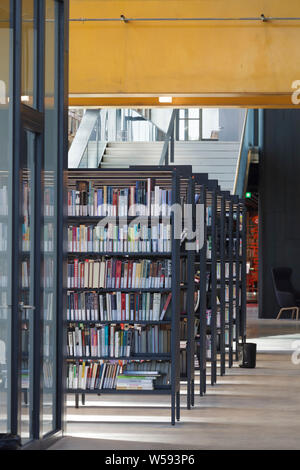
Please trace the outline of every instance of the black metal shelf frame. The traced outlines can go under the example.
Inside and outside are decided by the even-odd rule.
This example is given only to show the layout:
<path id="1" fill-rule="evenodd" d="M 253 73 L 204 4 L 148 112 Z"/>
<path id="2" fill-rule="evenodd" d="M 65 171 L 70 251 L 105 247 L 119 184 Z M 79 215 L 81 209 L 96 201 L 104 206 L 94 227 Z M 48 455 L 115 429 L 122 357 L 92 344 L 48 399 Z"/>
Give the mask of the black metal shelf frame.
<path id="1" fill-rule="evenodd" d="M 68 257 L 81 256 L 129 257 L 144 258 L 150 257 L 157 258 L 170 258 L 172 262 L 172 285 L 170 289 L 134 289 L 134 291 L 172 292 L 171 308 L 172 314 L 170 322 L 133 322 L 125 320 L 121 323 L 152 324 L 171 324 L 171 355 L 138 355 L 121 358 L 125 360 L 166 360 L 171 362 L 171 372 L 170 387 L 163 389 L 156 389 L 147 391 L 137 390 L 133 391 L 117 390 L 97 390 L 93 391 L 85 390 L 71 390 L 75 395 L 75 401 L 78 405 L 78 394 L 93 393 L 148 393 L 166 393 L 171 395 L 171 422 L 173 426 L 180 418 L 180 373 L 179 366 L 180 362 L 179 335 L 179 310 L 180 274 L 180 256 L 189 258 L 191 254 L 180 251 L 180 239 L 175 237 L 174 213 L 171 213 L 170 220 L 172 229 L 172 252 L 117 252 L 109 252 L 101 253 L 89 252 L 69 253 Z M 181 189 L 181 180 L 184 176 L 186 180 L 191 171 L 191 167 L 186 167 L 181 171 L 171 167 L 143 167 L 139 171 L 137 167 L 121 170 L 89 170 L 85 169 L 79 170 L 69 170 L 69 187 L 73 186 L 78 179 L 92 179 L 97 184 L 108 184 L 119 187 L 131 184 L 135 181 L 144 179 L 148 177 L 154 177 L 158 185 L 167 187 L 172 190 L 172 204 L 180 204 L 181 190 L 186 192 L 187 182 L 185 188 Z M 74 221 L 79 224 L 81 218 L 76 218 L 69 216 L 68 223 Z M 82 217 L 83 222 L 90 222 L 89 217 Z M 96 359 L 100 358 L 86 357 L 85 360 Z M 78 362 L 79 358 L 67 357 Z M 189 291 L 189 286 L 181 286 Z M 110 360 L 110 357 L 105 357 L 104 360 Z M 107 323 L 117 323 L 113 320 Z M 96 321 L 92 323 L 105 323 Z M 118 216 L 115 221 L 118 222 Z"/>

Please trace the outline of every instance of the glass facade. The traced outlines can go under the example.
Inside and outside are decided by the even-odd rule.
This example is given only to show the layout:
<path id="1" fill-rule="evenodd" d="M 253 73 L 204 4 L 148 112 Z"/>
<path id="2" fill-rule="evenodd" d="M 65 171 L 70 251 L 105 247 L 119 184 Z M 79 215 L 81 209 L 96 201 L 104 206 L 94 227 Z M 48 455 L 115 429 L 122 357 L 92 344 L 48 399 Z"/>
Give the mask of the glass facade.
<path id="1" fill-rule="evenodd" d="M 33 106 L 34 102 L 33 91 L 34 93 L 34 0 L 22 0 L 22 67 L 21 90 L 21 99 L 26 105 Z"/>
<path id="2" fill-rule="evenodd" d="M 188 108 L 188 109 L 179 109 L 178 128 L 178 139 L 182 141 L 216 140 L 219 138 L 219 108 Z"/>
<path id="3" fill-rule="evenodd" d="M 41 288 L 42 292 L 43 350 L 42 385 L 42 434 L 44 435 L 55 429 L 55 422 L 56 396 L 54 384 L 56 383 L 56 371 L 55 367 L 56 359 L 56 306 L 57 294 L 56 283 L 57 275 L 56 271 L 57 267 L 56 263 L 57 249 L 56 243 L 57 237 L 57 163 L 53 156 L 57 154 L 57 106 L 55 93 L 56 77 L 56 27 L 55 23 L 56 5 L 54 0 L 46 0 L 45 5 L 45 46 L 47 53 L 45 59 L 45 136 L 44 157 L 42 177 L 43 219 L 42 244 L 42 265 Z"/>
<path id="4" fill-rule="evenodd" d="M 20 202 L 21 214 L 20 237 L 22 245 L 21 255 L 19 259 L 19 270 L 20 276 L 19 280 L 21 327 L 21 365 L 20 369 L 21 397 L 21 406 L 20 433 L 24 443 L 32 437 L 33 386 L 34 380 L 34 318 L 35 314 L 34 287 L 34 261 L 35 233 L 34 228 L 36 212 L 35 207 L 34 167 L 36 147 L 36 138 L 34 133 L 27 130 L 23 134 L 23 148 L 21 166 Z"/>
<path id="5" fill-rule="evenodd" d="M 12 206 L 11 201 L 11 180 L 12 176 L 11 159 L 11 130 L 9 125 L 11 117 L 11 107 L 12 103 L 10 99 L 11 92 L 10 65 L 10 57 L 12 46 L 11 40 L 10 15 L 10 4 L 9 0 L 2 0 L 0 11 L 0 121 L 0 229 L 0 433 L 8 432 L 10 428 L 10 417 L 8 412 L 10 403 L 10 389 L 11 385 L 9 367 L 10 360 L 11 312 L 11 256 L 9 255 L 11 250 L 11 228 L 12 224 L 11 219 Z"/>
<path id="6" fill-rule="evenodd" d="M 61 430 L 63 425 L 63 404 L 62 365 L 58 358 L 63 356 L 63 336 L 59 332 L 63 325 L 62 303 L 63 299 L 63 231 L 64 171 L 67 167 L 67 78 L 68 48 L 66 43 L 68 36 L 68 0 L 1 0 L 0 5 L 0 442 L 3 434 L 10 433 L 20 436 L 22 444 L 29 444 L 34 440 L 50 437 L 54 433 Z"/>

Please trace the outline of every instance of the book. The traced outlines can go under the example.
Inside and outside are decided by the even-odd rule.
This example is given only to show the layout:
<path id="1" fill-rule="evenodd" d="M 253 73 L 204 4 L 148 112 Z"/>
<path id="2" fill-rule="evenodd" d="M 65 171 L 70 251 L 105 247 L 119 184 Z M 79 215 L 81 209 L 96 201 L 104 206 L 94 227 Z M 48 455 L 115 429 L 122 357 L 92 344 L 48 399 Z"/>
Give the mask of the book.
<path id="1" fill-rule="evenodd" d="M 163 307 L 162 311 L 160 315 L 160 320 L 163 320 L 165 316 L 169 305 L 171 300 L 172 294 L 170 293 L 167 298 Z"/>

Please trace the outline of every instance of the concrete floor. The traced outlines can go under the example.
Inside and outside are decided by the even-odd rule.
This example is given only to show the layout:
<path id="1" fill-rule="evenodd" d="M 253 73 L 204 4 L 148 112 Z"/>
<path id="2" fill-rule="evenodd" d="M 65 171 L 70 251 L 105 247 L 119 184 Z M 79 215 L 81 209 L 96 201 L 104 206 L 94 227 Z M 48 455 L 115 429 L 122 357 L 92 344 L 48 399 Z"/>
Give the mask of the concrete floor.
<path id="1" fill-rule="evenodd" d="M 106 450 L 191 449 L 300 449 L 300 364 L 293 364 L 291 357 L 291 342 L 283 343 L 286 337 L 300 340 L 300 322 L 290 321 L 258 320 L 256 309 L 249 309 L 248 322 L 248 338 L 254 338 L 258 345 L 257 365 L 255 369 L 242 369 L 237 366 L 227 370 L 225 377 L 218 377 L 218 383 L 214 387 L 208 386 L 206 397 L 196 396 L 194 409 L 186 410 L 186 392 L 183 384 L 181 394 L 181 421 L 174 427 L 170 425 L 169 396 L 157 396 L 125 395 L 121 396 L 107 395 L 100 397 L 89 396 L 85 406 L 75 410 L 73 397 L 68 397 L 67 424 L 66 436 L 49 449 L 54 450 L 76 450 L 102 449 Z M 289 344 L 281 350 L 283 344 Z"/>

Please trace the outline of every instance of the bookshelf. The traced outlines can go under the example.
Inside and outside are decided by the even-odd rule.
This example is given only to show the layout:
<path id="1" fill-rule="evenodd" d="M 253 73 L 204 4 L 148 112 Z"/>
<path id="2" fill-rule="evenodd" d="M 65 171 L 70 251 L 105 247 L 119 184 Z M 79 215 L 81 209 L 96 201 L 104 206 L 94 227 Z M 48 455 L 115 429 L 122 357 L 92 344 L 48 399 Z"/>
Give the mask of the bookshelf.
<path id="1" fill-rule="evenodd" d="M 200 377 L 200 393 L 201 397 L 206 391 L 207 371 L 207 362 L 211 363 L 211 386 L 217 382 L 217 360 L 220 355 L 220 375 L 225 375 L 227 365 L 232 368 L 234 350 L 238 361 L 238 342 L 246 340 L 246 255 L 246 232 L 245 219 L 246 209 L 243 201 L 236 196 L 231 196 L 229 192 L 219 190 L 217 181 L 209 180 L 205 174 L 197 174 L 196 179 L 196 191 L 199 195 L 199 201 L 204 205 L 206 217 L 205 218 L 203 250 L 195 254 L 195 265 L 200 275 L 200 303 L 199 310 L 196 314 L 200 320 L 200 328 L 197 342 L 200 353 L 198 354 Z M 239 217 L 242 211 L 244 217 Z M 234 331 L 240 331 L 237 336 Z M 228 363 L 225 361 L 228 354 Z M 238 228 L 236 221 L 239 221 Z"/>
<path id="2" fill-rule="evenodd" d="M 114 258 L 123 266 L 131 262 L 147 262 L 148 269 L 159 260 L 170 261 L 170 284 L 158 287 L 143 283 L 134 288 L 129 284 L 96 287 L 97 281 L 91 285 L 68 285 L 68 295 L 85 294 L 103 295 L 107 299 L 114 294 L 122 299 L 127 295 L 146 296 L 157 294 L 171 297 L 166 317 L 141 316 L 133 315 L 125 309 L 125 316 L 118 318 L 111 314 L 95 316 L 95 312 L 88 318 L 72 317 L 68 308 L 66 323 L 70 339 L 75 328 L 77 337 L 84 331 L 84 337 L 90 334 L 90 338 L 104 338 L 104 341 L 94 341 L 99 346 L 87 350 L 87 356 L 82 349 L 76 352 L 76 357 L 70 356 L 70 347 L 67 354 L 68 372 L 68 393 L 74 393 L 77 405 L 79 395 L 110 393 L 165 393 L 171 396 L 171 424 L 180 419 L 180 346 L 179 336 L 180 258 L 189 258 L 189 253 L 180 252 L 180 239 L 175 237 L 174 213 L 168 214 L 168 207 L 172 204 L 181 204 L 185 199 L 189 184 L 189 178 L 183 176 L 181 172 L 175 168 L 142 167 L 142 169 L 106 170 L 68 170 L 69 195 L 76 196 L 77 187 L 89 187 L 89 194 L 81 194 L 75 205 L 87 206 L 79 213 L 68 211 L 69 252 L 68 259 L 69 266 L 76 262 L 78 266 L 87 261 L 95 267 L 99 262 L 113 263 Z M 127 197 L 135 197 L 146 203 L 146 213 L 134 214 L 126 226 L 124 214 L 128 208 L 126 204 L 120 205 L 120 196 L 127 188 Z M 108 200 L 113 203 L 112 212 L 105 218 L 97 205 L 97 217 L 91 207 L 91 194 L 101 197 L 109 188 L 118 188 L 119 194 L 112 189 Z M 154 375 L 151 380 L 146 378 L 132 381 L 145 385 L 143 389 L 128 389 L 116 386 L 119 381 L 125 383 L 131 371 L 134 375 L 156 373 L 167 382 L 156 386 L 160 379 Z M 150 201 L 150 192 L 155 199 L 158 186 L 161 190 L 161 197 L 168 196 L 168 203 L 164 213 L 151 212 L 154 199 Z M 163 224 L 170 225 L 165 230 L 167 243 L 160 246 L 161 237 L 149 237 L 149 222 L 154 220 L 163 229 Z M 92 384 L 94 388 L 82 388 L 78 386 L 77 373 L 82 373 L 83 366 L 90 366 L 89 372 L 95 380 Z M 96 246 L 94 236 L 100 223 L 110 224 L 113 219 L 112 236 L 112 244 L 109 235 L 102 227 Z M 128 237 L 128 230 L 133 228 L 138 235 L 144 229 L 142 243 L 138 237 Z M 113 338 L 119 338 L 113 334 L 118 333 L 123 340 L 112 348 Z M 152 367 L 153 363 L 156 369 L 152 371 L 145 366 Z M 118 200 L 113 199 L 118 194 L 119 205 L 114 203 Z M 128 336 L 135 337 L 133 342 L 128 340 Z M 163 341 L 156 342 L 157 338 L 164 337 Z M 133 224 L 138 215 L 138 225 Z M 91 216 L 85 212 L 89 207 Z M 79 233 L 79 247 L 76 238 Z M 103 343 L 109 350 L 103 350 Z M 90 229 L 82 228 L 88 224 Z M 169 372 L 163 373 L 162 367 Z M 169 349 L 163 346 L 169 343 Z M 182 288 L 188 290 L 188 285 Z M 86 382 L 81 380 L 80 385 Z M 101 380 L 95 381 L 101 376 Z"/>
<path id="3" fill-rule="evenodd" d="M 196 317 L 199 318 L 199 333 L 197 337 L 197 344 L 200 379 L 200 395 L 203 396 L 206 391 L 206 373 L 207 353 L 206 349 L 207 333 L 207 322 L 206 318 L 207 302 L 207 243 L 207 218 L 206 214 L 208 187 L 208 174 L 197 174 L 195 177 L 195 191 L 197 199 L 197 203 L 203 206 L 203 240 L 199 240 L 199 250 L 196 251 L 195 256 L 195 266 L 194 270 L 199 277 L 199 283 L 196 289 L 199 291 L 200 299 L 196 313 Z"/>
<path id="4" fill-rule="evenodd" d="M 234 324 L 233 311 L 233 284 L 234 280 L 233 275 L 233 264 L 234 260 L 233 255 L 233 201 L 235 197 L 231 196 L 228 201 L 227 210 L 227 214 L 226 218 L 228 230 L 227 234 L 228 246 L 228 250 L 227 252 L 229 264 L 228 275 L 228 324 L 228 341 L 226 341 L 226 345 L 228 349 L 228 367 L 231 368 L 233 364 L 233 341 L 234 337 L 233 328 Z"/>
<path id="5" fill-rule="evenodd" d="M 180 418 L 180 381 L 187 383 L 187 408 L 194 406 L 195 384 L 195 352 L 197 348 L 200 377 L 200 396 L 206 393 L 208 362 L 211 369 L 210 384 L 214 385 L 217 380 L 217 361 L 220 356 L 220 375 L 225 375 L 228 355 L 228 367 L 232 367 L 234 358 L 238 361 L 238 343 L 246 339 L 246 211 L 243 200 L 219 189 L 217 181 L 208 179 L 207 174 L 192 174 L 191 166 L 165 167 L 143 167 L 113 170 L 76 169 L 68 171 L 68 186 L 73 195 L 69 199 L 72 205 L 86 205 L 85 210 L 77 208 L 68 211 L 68 270 L 66 332 L 69 347 L 76 344 L 76 337 L 84 337 L 94 349 L 76 351 L 76 355 L 67 352 L 67 376 L 74 374 L 75 381 L 68 380 L 67 392 L 75 395 L 75 402 L 78 407 L 80 394 L 84 403 L 86 394 L 126 393 L 157 394 L 169 394 L 170 398 L 172 425 Z M 175 235 L 174 214 L 168 214 L 169 205 L 179 203 L 183 210 L 185 202 L 192 205 L 192 233 L 196 230 L 196 204 L 203 204 L 204 216 L 201 220 L 204 237 L 202 245 L 198 239 L 193 249 L 187 249 L 189 238 L 182 243 Z M 134 196 L 147 203 L 145 210 L 126 217 L 125 213 L 129 208 L 119 196 L 127 195 L 127 201 Z M 162 189 L 167 204 L 163 214 L 151 208 L 157 196 L 156 187 Z M 100 189 L 115 206 L 108 215 L 98 208 Z M 129 388 L 127 376 L 141 376 L 144 371 L 145 375 L 142 389 Z M 82 375 L 83 365 L 94 382 L 78 382 L 76 374 Z M 161 307 L 170 299 L 166 315 L 161 316 Z M 110 338 L 117 338 L 118 348 L 111 349 Z M 201 295 L 196 311 L 194 306 L 197 290 Z M 76 192 L 80 186 L 87 190 L 76 199 Z M 125 388 L 115 386 L 118 380 L 125 381 Z M 154 220 L 158 230 L 153 234 L 151 224 Z M 160 244 L 160 234 L 165 234 L 165 242 Z M 110 351 L 101 349 L 99 344 L 106 344 Z M 165 272 L 162 283 L 157 272 Z M 128 237 L 128 226 L 134 229 Z M 185 220 L 179 231 L 186 229 Z M 110 234 L 104 229 L 112 225 Z M 196 335 L 195 324 L 200 326 Z M 182 265 L 186 269 L 182 278 Z M 159 305 L 155 315 L 153 307 Z M 199 279 L 195 283 L 195 272 Z"/>
<path id="6" fill-rule="evenodd" d="M 217 181 L 210 181 L 209 186 L 209 190 L 207 194 L 207 212 L 210 216 L 208 215 L 207 225 L 208 231 L 208 239 L 210 246 L 210 250 L 208 247 L 208 255 L 211 254 L 207 258 L 207 268 L 210 279 L 210 283 L 208 291 L 208 305 L 210 309 L 209 320 L 207 324 L 207 335 L 206 342 L 211 351 L 207 351 L 208 356 L 211 366 L 211 385 L 215 385 L 217 378 L 217 312 L 218 308 L 217 301 L 217 276 L 218 244 L 218 226 L 219 222 L 217 214 L 217 196 L 219 189 Z"/>
<path id="7" fill-rule="evenodd" d="M 194 297 L 195 291 L 194 273 L 195 253 L 195 240 L 191 240 L 189 236 L 184 243 L 186 250 L 186 258 L 181 260 L 184 264 L 183 273 L 186 286 L 185 301 L 184 308 L 180 316 L 180 352 L 181 356 L 180 360 L 181 370 L 180 380 L 187 383 L 187 409 L 191 409 L 194 404 L 194 379 L 195 333 L 195 301 Z M 194 179 L 191 175 L 187 182 L 187 188 L 186 201 L 188 205 L 188 212 L 191 208 L 191 213 L 185 213 L 185 216 L 183 229 L 190 233 L 194 234 L 195 230 L 195 183 Z M 190 219 L 188 220 L 189 215 Z"/>

